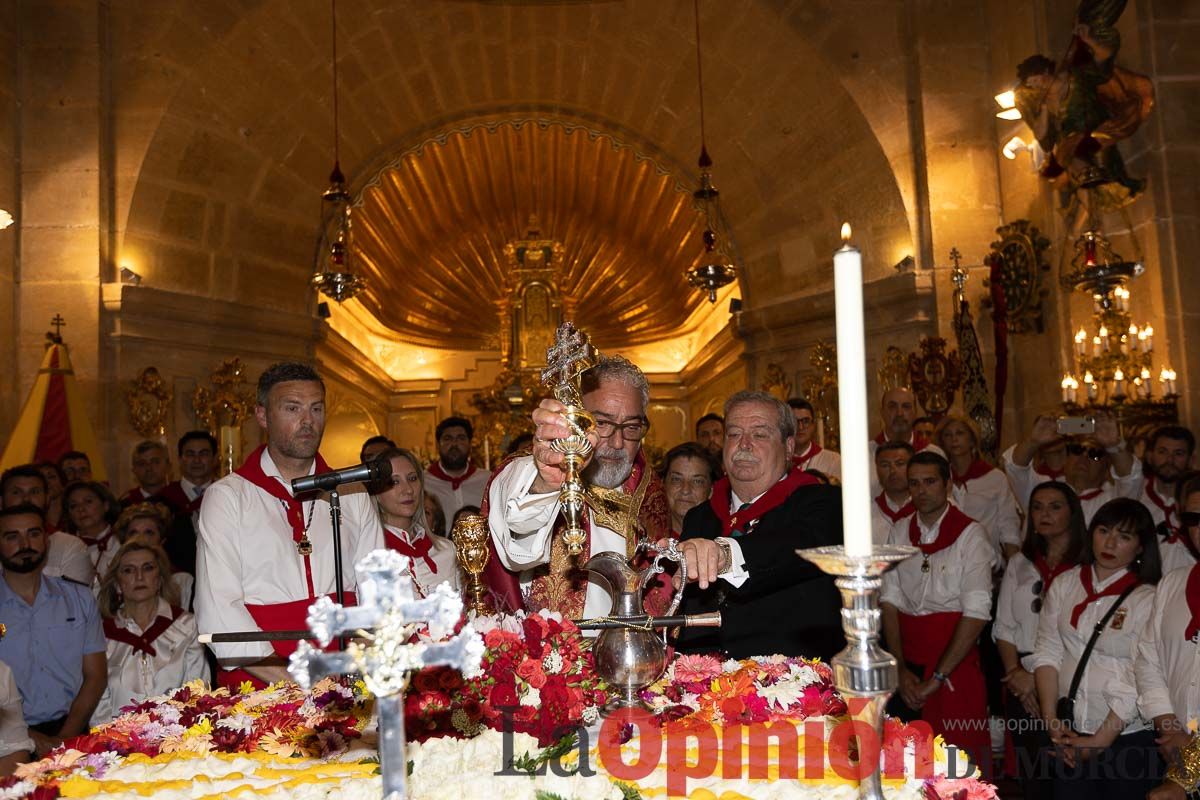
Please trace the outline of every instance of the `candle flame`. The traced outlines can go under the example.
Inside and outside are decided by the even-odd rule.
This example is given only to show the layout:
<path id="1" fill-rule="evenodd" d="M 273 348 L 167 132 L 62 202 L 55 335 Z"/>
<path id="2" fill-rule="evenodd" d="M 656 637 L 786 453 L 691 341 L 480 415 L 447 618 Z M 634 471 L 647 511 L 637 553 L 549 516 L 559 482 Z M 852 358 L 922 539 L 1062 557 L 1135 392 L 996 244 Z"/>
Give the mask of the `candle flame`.
<path id="1" fill-rule="evenodd" d="M 1084 383 L 1089 384 L 1094 383 L 1094 376 L 1090 371 L 1086 371 L 1084 378 Z"/>
<path id="2" fill-rule="evenodd" d="M 1123 371 L 1119 367 L 1114 374 L 1114 380 L 1119 382 L 1124 380 L 1125 378 Z"/>
<path id="3" fill-rule="evenodd" d="M 1085 329 L 1081 327 L 1075 336 L 1075 342 L 1082 343 L 1086 341 L 1086 333 Z"/>
<path id="4" fill-rule="evenodd" d="M 841 238 L 844 243 L 849 243 L 851 236 L 851 227 L 848 222 L 844 222 L 841 228 Z"/>

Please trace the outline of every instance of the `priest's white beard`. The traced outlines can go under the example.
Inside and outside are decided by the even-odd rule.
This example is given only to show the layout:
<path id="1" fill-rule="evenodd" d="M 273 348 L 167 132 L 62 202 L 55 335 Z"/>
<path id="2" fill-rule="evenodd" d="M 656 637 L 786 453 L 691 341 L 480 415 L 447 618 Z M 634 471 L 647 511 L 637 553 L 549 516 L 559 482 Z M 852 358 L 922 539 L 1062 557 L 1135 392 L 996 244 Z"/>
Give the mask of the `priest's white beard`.
<path id="1" fill-rule="evenodd" d="M 584 470 L 583 475 L 587 482 L 602 488 L 613 489 L 622 485 L 629 477 L 632 471 L 633 459 L 624 448 L 615 449 L 602 446 L 597 448 L 592 460 Z"/>

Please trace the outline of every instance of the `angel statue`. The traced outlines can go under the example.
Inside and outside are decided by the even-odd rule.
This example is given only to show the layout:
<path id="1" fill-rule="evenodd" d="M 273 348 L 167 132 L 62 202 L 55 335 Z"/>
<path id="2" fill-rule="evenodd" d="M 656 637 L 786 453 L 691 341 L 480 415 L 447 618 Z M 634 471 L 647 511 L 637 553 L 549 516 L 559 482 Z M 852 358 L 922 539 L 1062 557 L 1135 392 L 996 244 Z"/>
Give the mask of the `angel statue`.
<path id="1" fill-rule="evenodd" d="M 1081 189 L 1089 191 L 1090 212 L 1120 209 L 1132 202 L 1145 187 L 1145 181 L 1128 175 L 1116 143 L 1131 136 L 1148 117 L 1154 105 L 1154 89 L 1149 78 L 1115 64 L 1121 37 L 1115 26 L 1128 0 L 1080 0 L 1072 40 L 1058 65 L 1042 54 L 1026 58 L 1017 68 L 1019 83 L 1015 91 L 1015 104 L 1047 156 L 1040 173 L 1059 189 L 1074 197 Z"/>

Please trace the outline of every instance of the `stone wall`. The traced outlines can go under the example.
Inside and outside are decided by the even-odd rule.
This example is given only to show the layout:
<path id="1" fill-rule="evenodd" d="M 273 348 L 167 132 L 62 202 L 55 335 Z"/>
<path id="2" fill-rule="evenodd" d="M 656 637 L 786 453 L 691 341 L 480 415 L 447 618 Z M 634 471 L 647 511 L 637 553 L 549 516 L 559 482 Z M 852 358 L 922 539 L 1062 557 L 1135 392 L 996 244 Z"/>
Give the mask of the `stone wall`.
<path id="1" fill-rule="evenodd" d="M 12 3 L 0 4 L 0 208 L 21 219 L 19 170 L 20 144 L 19 134 L 18 73 L 19 36 L 17 7 Z M 20 228 L 15 225 L 0 231 L 0 335 L 6 344 L 0 351 L 0 374 L 6 376 L 6 382 L 11 384 L 17 375 L 17 355 L 14 343 L 18 340 L 16 316 L 16 286 Z M 0 391 L 0 430 L 7 431 L 15 421 L 21 399 L 17 391 Z"/>

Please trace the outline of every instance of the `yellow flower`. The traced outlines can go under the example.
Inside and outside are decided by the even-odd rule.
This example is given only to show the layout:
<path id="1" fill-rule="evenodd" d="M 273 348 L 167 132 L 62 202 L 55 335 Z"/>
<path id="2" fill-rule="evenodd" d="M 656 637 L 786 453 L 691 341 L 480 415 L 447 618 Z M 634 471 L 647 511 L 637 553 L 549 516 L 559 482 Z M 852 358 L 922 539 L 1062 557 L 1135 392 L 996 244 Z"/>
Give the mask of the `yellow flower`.
<path id="1" fill-rule="evenodd" d="M 289 736 L 277 730 L 273 730 L 264 734 L 258 741 L 258 748 L 263 751 L 272 755 L 289 758 L 295 754 L 295 746 L 290 740 Z"/>
<path id="2" fill-rule="evenodd" d="M 212 732 L 213 727 L 209 718 L 205 717 L 198 722 L 186 730 L 184 734 L 184 738 L 204 736 L 209 736 Z"/>
<path id="3" fill-rule="evenodd" d="M 247 680 L 242 682 L 239 686 L 238 690 L 240 694 L 249 694 L 254 691 L 254 687 L 253 683 Z"/>

